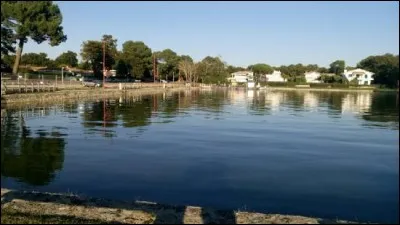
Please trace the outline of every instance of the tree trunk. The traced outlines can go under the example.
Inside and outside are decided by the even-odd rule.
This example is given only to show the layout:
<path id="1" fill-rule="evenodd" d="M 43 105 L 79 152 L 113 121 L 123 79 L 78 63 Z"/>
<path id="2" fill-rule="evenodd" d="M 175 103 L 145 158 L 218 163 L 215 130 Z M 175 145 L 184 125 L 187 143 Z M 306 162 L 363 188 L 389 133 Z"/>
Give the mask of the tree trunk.
<path id="1" fill-rule="evenodd" d="M 21 59 L 22 53 L 24 42 L 21 38 L 18 43 L 18 47 L 16 52 L 16 56 L 13 68 L 13 74 L 17 74 L 18 72 L 19 67 Z"/>

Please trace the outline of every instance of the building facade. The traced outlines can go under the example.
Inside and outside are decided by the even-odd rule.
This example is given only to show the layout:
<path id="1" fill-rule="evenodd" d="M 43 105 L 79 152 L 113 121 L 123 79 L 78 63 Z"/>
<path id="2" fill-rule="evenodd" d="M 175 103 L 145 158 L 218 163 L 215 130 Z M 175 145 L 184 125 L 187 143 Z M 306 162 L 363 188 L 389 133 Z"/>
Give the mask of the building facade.
<path id="1" fill-rule="evenodd" d="M 375 74 L 369 71 L 357 68 L 357 69 L 346 71 L 348 70 L 344 70 L 343 77 L 349 81 L 350 82 L 356 79 L 358 85 L 371 85 L 371 84 L 374 79 L 373 76 Z"/>

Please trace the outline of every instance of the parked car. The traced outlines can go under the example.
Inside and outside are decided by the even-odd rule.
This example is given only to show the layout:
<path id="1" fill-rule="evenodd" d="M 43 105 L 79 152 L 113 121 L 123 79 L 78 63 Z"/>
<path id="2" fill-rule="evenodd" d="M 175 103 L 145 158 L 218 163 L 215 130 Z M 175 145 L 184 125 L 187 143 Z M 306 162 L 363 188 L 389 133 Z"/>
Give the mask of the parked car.
<path id="1" fill-rule="evenodd" d="M 82 84 L 83 82 L 83 86 L 88 87 L 101 87 L 102 85 L 102 81 L 98 80 L 84 79 L 83 78 Z"/>

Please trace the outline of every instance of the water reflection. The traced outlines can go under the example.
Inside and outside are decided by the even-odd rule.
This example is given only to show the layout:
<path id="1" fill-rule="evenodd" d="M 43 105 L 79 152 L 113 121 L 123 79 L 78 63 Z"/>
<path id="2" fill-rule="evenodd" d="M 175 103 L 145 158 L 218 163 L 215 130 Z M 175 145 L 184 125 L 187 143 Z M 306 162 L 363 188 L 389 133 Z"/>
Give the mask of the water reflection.
<path id="1" fill-rule="evenodd" d="M 34 133 L 26 126 L 24 117 L 21 113 L 14 110 L 2 110 L 1 137 L 1 175 L 5 177 L 10 177 L 15 178 L 19 181 L 31 185 L 47 185 L 55 178 L 56 172 L 62 170 L 64 159 L 64 153 L 65 141 L 61 137 L 66 135 L 56 128 L 50 133 L 43 130 L 38 130 Z"/>
<path id="2" fill-rule="evenodd" d="M 397 95 L 393 93 L 290 91 L 252 91 L 223 89 L 187 91 L 144 96 L 123 96 L 95 101 L 80 101 L 43 107 L 28 106 L 18 109 L 2 109 L 1 134 L 1 171 L 3 186 L 25 184 L 44 187 L 56 192 L 68 189 L 98 197 L 125 198 L 133 199 L 139 195 L 147 200 L 172 204 L 192 204 L 216 207 L 238 208 L 249 204 L 257 211 L 302 214 L 321 216 L 362 216 L 367 220 L 397 221 L 394 209 L 398 209 L 398 187 L 392 183 L 398 183 L 398 149 L 393 140 L 398 140 L 394 133 L 399 129 Z M 382 210 L 376 213 L 375 208 Z"/>
<path id="3" fill-rule="evenodd" d="M 118 127 L 135 128 L 136 134 L 144 133 L 148 126 L 158 123 L 162 124 L 173 123 L 178 118 L 184 117 L 194 113 L 207 119 L 222 120 L 229 117 L 232 113 L 241 111 L 250 115 L 264 116 L 271 115 L 279 115 L 279 112 L 286 112 L 290 115 L 303 116 L 308 112 L 317 112 L 327 115 L 332 118 L 340 119 L 343 115 L 356 117 L 366 121 L 364 125 L 374 127 L 388 127 L 398 129 L 398 106 L 396 94 L 391 93 L 347 92 L 280 91 L 210 90 L 196 90 L 145 96 L 122 96 L 118 98 L 84 102 L 75 102 L 45 107 L 28 107 L 18 110 L 26 119 L 35 118 L 43 118 L 55 116 L 64 116 L 70 118 L 70 123 L 77 123 L 79 118 L 84 130 L 84 134 L 89 138 L 99 135 L 103 137 L 114 138 L 119 136 Z M 50 135 L 50 133 L 39 133 L 37 135 Z M 53 137 L 58 134 L 53 132 Z M 59 133 L 58 137 L 63 137 Z"/>

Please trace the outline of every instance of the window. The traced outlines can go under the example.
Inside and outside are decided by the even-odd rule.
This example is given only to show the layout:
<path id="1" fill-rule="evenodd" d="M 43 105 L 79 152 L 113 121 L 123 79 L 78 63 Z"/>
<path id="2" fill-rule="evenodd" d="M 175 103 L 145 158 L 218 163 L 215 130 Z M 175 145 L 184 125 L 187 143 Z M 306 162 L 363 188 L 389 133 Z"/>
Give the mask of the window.
<path id="1" fill-rule="evenodd" d="M 364 85 L 368 85 L 368 81 L 364 81 Z"/>
<path id="2" fill-rule="evenodd" d="M 368 78 L 368 75 L 363 76 L 366 78 Z"/>

